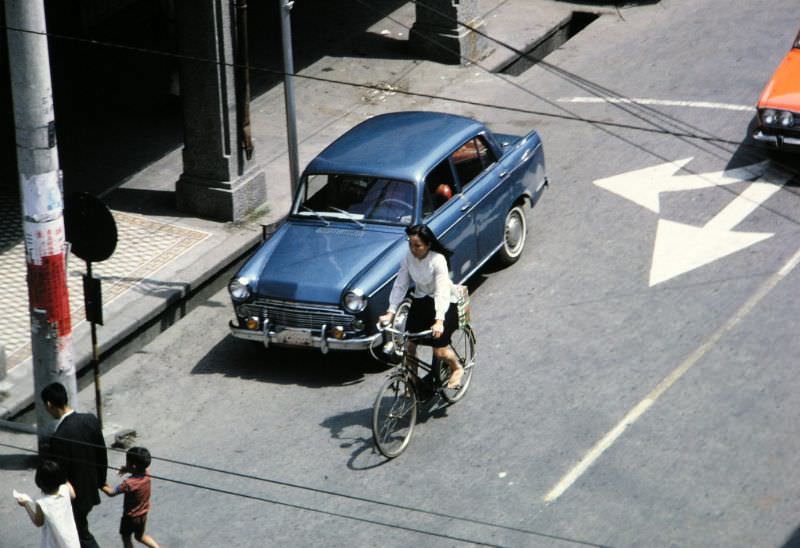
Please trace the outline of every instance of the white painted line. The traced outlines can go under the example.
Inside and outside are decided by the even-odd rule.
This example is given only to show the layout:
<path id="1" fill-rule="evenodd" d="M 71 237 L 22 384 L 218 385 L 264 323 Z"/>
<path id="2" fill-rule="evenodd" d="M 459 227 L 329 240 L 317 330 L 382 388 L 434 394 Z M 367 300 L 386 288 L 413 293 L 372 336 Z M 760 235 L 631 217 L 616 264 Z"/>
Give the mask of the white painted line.
<path id="1" fill-rule="evenodd" d="M 655 106 L 665 106 L 716 109 L 738 111 L 754 111 L 756 107 L 749 105 L 741 105 L 725 103 L 697 101 L 661 100 L 657 99 L 635 98 L 605 97 L 567 97 L 558 99 L 558 102 L 567 103 L 599 103 L 622 104 L 631 104 Z"/>
<path id="2" fill-rule="evenodd" d="M 800 263 L 800 249 L 798 249 L 785 265 L 764 282 L 756 291 L 736 312 L 730 319 L 714 333 L 683 362 L 668 375 L 611 430 L 596 443 L 586 454 L 546 495 L 543 500 L 547 503 L 555 501 L 620 437 L 627 428 L 638 420 L 657 400 L 665 392 L 693 366 L 726 334 L 736 327 L 774 287 Z"/>
<path id="3" fill-rule="evenodd" d="M 754 182 L 739 195 L 727 206 L 710 220 L 705 226 L 708 228 L 712 228 L 724 230 L 732 230 L 752 213 L 756 210 L 774 194 L 782 188 L 784 180 L 777 184 L 769 182 Z"/>

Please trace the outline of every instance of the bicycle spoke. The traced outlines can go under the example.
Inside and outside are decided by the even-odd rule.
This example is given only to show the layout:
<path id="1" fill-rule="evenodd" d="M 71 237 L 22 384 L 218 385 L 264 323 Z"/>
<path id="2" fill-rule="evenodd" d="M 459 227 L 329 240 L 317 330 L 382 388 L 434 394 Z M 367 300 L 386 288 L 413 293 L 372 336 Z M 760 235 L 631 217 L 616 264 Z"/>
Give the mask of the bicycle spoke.
<path id="1" fill-rule="evenodd" d="M 397 456 L 404 450 L 410 439 L 416 419 L 416 396 L 406 377 L 390 377 L 384 384 L 375 402 L 373 413 L 373 436 L 377 446 L 381 453 L 390 458 Z"/>

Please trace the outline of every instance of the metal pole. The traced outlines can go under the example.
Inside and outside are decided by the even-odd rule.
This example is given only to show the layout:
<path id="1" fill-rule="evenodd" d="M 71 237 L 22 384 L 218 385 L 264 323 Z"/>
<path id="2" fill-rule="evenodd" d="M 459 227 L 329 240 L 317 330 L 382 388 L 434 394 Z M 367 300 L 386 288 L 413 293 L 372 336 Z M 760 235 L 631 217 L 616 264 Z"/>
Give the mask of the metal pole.
<path id="1" fill-rule="evenodd" d="M 293 197 L 299 185 L 299 171 L 295 105 L 294 96 L 294 85 L 293 78 L 294 72 L 292 46 L 290 12 L 295 2 L 288 0 L 279 0 L 281 15 L 282 40 L 283 44 L 285 104 L 287 127 L 287 136 L 289 156 L 292 195 Z"/>
<path id="2" fill-rule="evenodd" d="M 241 147 L 245 152 L 246 160 L 252 160 L 254 149 L 252 138 L 250 115 L 250 107 L 251 95 L 250 90 L 248 33 L 247 0 L 238 0 L 237 7 L 237 36 L 236 45 L 237 69 L 240 73 L 240 87 L 243 88 L 238 95 L 238 100 L 240 111 L 240 129 Z"/>
<path id="3" fill-rule="evenodd" d="M 27 276 L 31 321 L 31 336 L 34 376 L 34 386 L 40 450 L 47 434 L 54 429 L 55 421 L 46 411 L 38 395 L 42 388 L 52 382 L 61 382 L 67 390 L 71 406 L 78 407 L 75 368 L 71 351 L 71 323 L 66 274 L 66 263 L 62 189 L 58 160 L 44 5 L 43 0 L 6 0 L 5 5 L 10 69 L 16 133 L 16 142 L 22 209 L 22 221 L 26 250 Z"/>
<path id="4" fill-rule="evenodd" d="M 101 393 L 101 385 L 99 365 L 99 355 L 96 328 L 96 324 L 93 318 L 90 321 L 90 327 L 92 350 L 92 364 L 94 379 L 96 410 L 97 417 L 102 431 L 103 425 L 103 409 Z M 92 265 L 91 261 L 86 261 L 87 271 L 87 276 L 90 280 L 93 279 L 92 269 Z"/>

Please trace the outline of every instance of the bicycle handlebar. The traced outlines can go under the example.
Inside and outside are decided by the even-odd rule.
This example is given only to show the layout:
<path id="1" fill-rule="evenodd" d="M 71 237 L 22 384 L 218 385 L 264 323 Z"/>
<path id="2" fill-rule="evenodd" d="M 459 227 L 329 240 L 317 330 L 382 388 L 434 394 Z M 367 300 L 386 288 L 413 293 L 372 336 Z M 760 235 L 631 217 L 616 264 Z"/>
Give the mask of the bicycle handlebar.
<path id="1" fill-rule="evenodd" d="M 387 331 L 394 334 L 406 337 L 410 339 L 415 338 L 421 338 L 429 336 L 432 334 L 432 330 L 430 329 L 424 331 L 413 333 L 408 332 L 399 330 L 392 327 L 388 325 L 382 325 L 378 322 L 377 327 L 379 331 Z"/>

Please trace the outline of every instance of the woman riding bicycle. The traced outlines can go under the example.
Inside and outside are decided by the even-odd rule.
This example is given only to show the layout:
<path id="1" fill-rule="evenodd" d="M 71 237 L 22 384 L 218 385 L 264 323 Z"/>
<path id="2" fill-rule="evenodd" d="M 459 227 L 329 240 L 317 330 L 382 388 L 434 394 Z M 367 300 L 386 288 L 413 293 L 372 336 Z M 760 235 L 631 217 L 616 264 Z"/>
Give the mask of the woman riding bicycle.
<path id="1" fill-rule="evenodd" d="M 405 297 L 412 282 L 415 286 L 406 323 L 406 332 L 432 331 L 432 340 L 428 344 L 433 347 L 434 355 L 437 359 L 447 364 L 451 372 L 447 388 L 452 389 L 459 387 L 464 370 L 453 351 L 449 347 L 451 336 L 458 327 L 457 294 L 449 275 L 449 257 L 453 254 L 439 242 L 428 226 L 420 224 L 406 228 L 410 253 L 404 257 L 390 294 L 388 311 L 379 318 L 382 323 L 390 323 L 399 305 Z M 408 342 L 408 352 L 414 356 L 416 349 L 416 344 Z"/>

